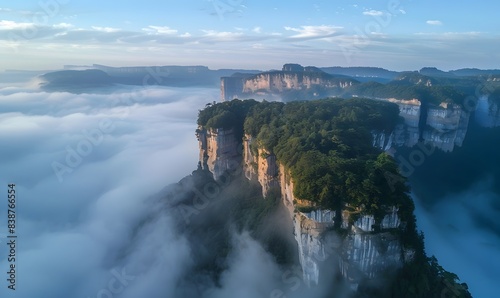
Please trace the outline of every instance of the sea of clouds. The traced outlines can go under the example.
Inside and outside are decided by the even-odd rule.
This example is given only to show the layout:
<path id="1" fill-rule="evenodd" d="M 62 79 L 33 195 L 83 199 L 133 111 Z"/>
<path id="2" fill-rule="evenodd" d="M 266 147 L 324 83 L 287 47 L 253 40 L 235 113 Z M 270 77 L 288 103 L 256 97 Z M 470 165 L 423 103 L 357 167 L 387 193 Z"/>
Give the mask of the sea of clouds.
<path id="1" fill-rule="evenodd" d="M 197 112 L 208 103 L 219 100 L 219 90 L 214 88 L 177 88 L 154 86 L 137 87 L 121 86 L 99 93 L 74 94 L 63 92 L 45 92 L 19 84 L 0 85 L 0 188 L 4 193 L 1 210 L 7 209 L 7 183 L 15 183 L 17 192 L 17 222 L 16 291 L 8 289 L 7 224 L 0 225 L 0 296 L 19 298 L 46 297 L 131 297 L 266 297 L 301 297 L 322 297 L 327 289 L 307 289 L 298 272 L 283 272 L 261 245 L 246 233 L 233 235 L 233 249 L 229 255 L 227 268 L 222 274 L 220 284 L 216 285 L 209 279 L 185 282 L 186 273 L 194 267 L 192 246 L 177 228 L 170 210 L 159 212 L 158 201 L 148 199 L 168 185 L 191 173 L 196 168 L 199 152 L 195 135 Z M 488 191 L 491 182 L 485 182 L 458 197 L 443 199 L 431 209 L 425 209 L 416 201 L 418 225 L 425 232 L 427 249 L 430 255 L 435 254 L 445 269 L 457 273 L 462 281 L 468 282 L 473 293 L 494 294 L 495 277 L 500 275 L 498 223 L 488 223 L 494 229 L 486 231 L 473 220 L 474 212 L 496 216 L 491 204 L 498 201 L 498 196 Z M 0 222 L 6 223 L 6 212 L 0 213 Z"/>
<path id="2" fill-rule="evenodd" d="M 176 182 L 196 169 L 199 151 L 195 133 L 198 110 L 219 99 L 219 90 L 214 88 L 175 88 L 155 86 L 121 86 L 103 91 L 78 94 L 63 92 L 46 92 L 19 84 L 0 85 L 0 189 L 4 190 L 3 210 L 7 209 L 7 183 L 16 183 L 17 245 L 15 268 L 16 272 L 15 291 L 8 289 L 9 268 L 6 224 L 0 227 L 0 296 L 18 298 L 49 297 L 59 298 L 148 297 L 277 297 L 299 297 L 307 293 L 308 297 L 322 297 L 327 289 L 308 289 L 302 280 L 301 272 L 284 272 L 265 249 L 247 233 L 234 233 L 226 269 L 221 276 L 219 284 L 202 275 L 197 276 L 198 280 L 187 280 L 189 272 L 194 268 L 194 247 L 177 227 L 172 210 L 165 210 L 154 197 L 166 186 Z M 0 219 L 5 223 L 7 219 L 4 211 Z"/>
<path id="3" fill-rule="evenodd" d="M 147 265 L 147 258 L 156 258 L 143 274 L 151 275 L 133 288 L 130 274 L 124 266 L 132 260 L 120 259 L 125 253 L 139 220 L 151 211 L 146 199 L 167 185 L 176 182 L 196 168 L 198 151 L 195 135 L 197 112 L 207 103 L 218 99 L 219 90 L 202 88 L 184 89 L 152 86 L 144 87 L 120 87 L 102 94 L 72 94 L 63 92 L 49 93 L 19 86 L 0 88 L 0 182 L 4 191 L 3 210 L 7 209 L 7 183 L 15 183 L 17 192 L 17 223 L 16 292 L 7 289 L 7 268 L 6 224 L 0 226 L 0 266 L 2 274 L 0 285 L 0 297 L 119 297 L 136 297 L 149 295 L 133 295 L 142 287 L 149 289 L 147 283 L 156 284 L 158 279 L 165 281 L 165 270 L 174 275 L 178 268 L 177 263 L 189 260 L 189 250 L 182 250 L 183 242 L 168 225 L 168 217 L 162 218 L 150 235 L 141 235 L 144 245 L 138 245 L 136 251 L 127 255 Z M 2 212 L 2 222 L 6 223 L 6 214 Z M 161 266 L 160 260 L 167 262 L 168 266 Z M 168 287 L 168 282 L 162 282 L 163 286 Z"/>

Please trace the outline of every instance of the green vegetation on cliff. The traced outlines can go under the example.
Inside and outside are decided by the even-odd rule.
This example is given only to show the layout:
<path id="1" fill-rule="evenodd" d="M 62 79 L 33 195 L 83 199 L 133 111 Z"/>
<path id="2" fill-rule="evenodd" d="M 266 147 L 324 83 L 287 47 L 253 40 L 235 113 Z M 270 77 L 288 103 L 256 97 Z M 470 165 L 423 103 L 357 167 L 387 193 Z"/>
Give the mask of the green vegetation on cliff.
<path id="1" fill-rule="evenodd" d="M 397 175 L 397 167 L 391 158 L 372 146 L 372 130 L 391 133 L 399 119 L 399 110 L 395 104 L 363 99 L 326 99 L 315 101 L 284 103 L 272 103 L 264 102 L 253 107 L 250 111 L 244 123 L 244 131 L 255 138 L 258 146 L 277 156 L 278 160 L 290 171 L 295 185 L 295 195 L 301 199 L 310 200 L 320 207 L 338 210 L 348 205 L 360 207 L 358 211 L 383 215 L 385 206 L 404 206 L 401 196 L 405 194 L 404 179 L 394 185 L 389 185 L 384 177 L 386 173 Z M 397 187 L 398 191 L 392 191 L 391 187 Z"/>
<path id="2" fill-rule="evenodd" d="M 397 165 L 391 157 L 372 146 L 372 131 L 390 134 L 400 119 L 397 105 L 390 103 L 357 98 L 348 100 L 333 98 L 321 100 L 294 102 L 286 104 L 278 102 L 263 102 L 234 100 L 210 106 L 199 112 L 198 125 L 207 128 L 233 128 L 240 136 L 243 132 L 254 138 L 258 147 L 265 149 L 271 154 L 275 154 L 278 159 L 290 172 L 295 185 L 294 194 L 299 198 L 312 201 L 317 207 L 337 210 L 337 217 L 340 217 L 340 210 L 347 209 L 356 214 L 374 214 L 379 224 L 389 206 L 397 206 L 405 220 L 411 219 L 413 208 L 412 201 L 408 198 L 405 180 L 397 173 Z M 339 229 L 341 220 L 336 220 Z M 397 177 L 397 179 L 386 179 L 390 177 Z"/>
<path id="3" fill-rule="evenodd" d="M 374 228 L 376 232 L 380 231 L 380 224 L 389 207 L 394 206 L 399 207 L 399 215 L 403 223 L 402 228 L 392 232 L 398 234 L 404 248 L 415 252 L 413 260 L 404 264 L 391 279 L 390 284 L 383 288 L 371 287 L 368 283 L 359 289 L 360 297 L 441 297 L 442 292 L 451 291 L 458 297 L 470 297 L 465 284 L 458 284 L 458 277 L 440 267 L 435 259 L 426 257 L 423 242 L 423 236 L 417 233 L 413 202 L 408 195 L 409 189 L 405 178 L 399 174 L 397 165 L 393 158 L 373 146 L 372 131 L 390 134 L 400 121 L 398 105 L 391 103 L 358 98 L 349 99 L 329 98 L 321 100 L 291 102 L 286 104 L 278 102 L 263 102 L 234 100 L 217 104 L 200 111 L 198 124 L 205 128 L 230 128 L 238 132 L 238 136 L 251 135 L 254 140 L 252 150 L 255 155 L 257 147 L 265 150 L 270 154 L 274 154 L 290 173 L 294 183 L 294 193 L 297 198 L 311 201 L 316 207 L 336 210 L 335 229 L 340 229 L 341 210 L 350 212 L 352 220 L 363 214 L 374 214 L 376 222 Z"/>
<path id="4" fill-rule="evenodd" d="M 404 78 L 406 79 L 392 81 L 386 84 L 383 84 L 375 82 L 369 82 L 352 86 L 343 94 L 345 95 L 375 98 L 384 98 L 409 99 L 416 98 L 423 102 L 435 104 L 439 105 L 442 102 L 450 102 L 462 105 L 467 95 L 466 93 L 453 86 L 445 85 L 437 85 L 427 86 L 425 85 L 427 81 L 422 81 L 422 83 L 413 83 L 415 78 Z"/>

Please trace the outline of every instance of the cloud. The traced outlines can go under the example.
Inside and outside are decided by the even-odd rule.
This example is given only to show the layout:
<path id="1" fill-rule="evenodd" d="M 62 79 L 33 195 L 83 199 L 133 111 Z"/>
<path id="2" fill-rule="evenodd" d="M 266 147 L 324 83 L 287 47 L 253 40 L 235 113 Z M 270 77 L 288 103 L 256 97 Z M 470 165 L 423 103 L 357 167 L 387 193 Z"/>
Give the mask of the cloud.
<path id="1" fill-rule="evenodd" d="M 363 12 L 363 15 L 372 16 L 380 16 L 384 15 L 384 12 L 376 10 L 368 10 Z"/>
<path id="2" fill-rule="evenodd" d="M 442 22 L 438 20 L 428 20 L 427 19 L 426 24 L 435 26 L 439 26 L 442 25 Z"/>
<path id="3" fill-rule="evenodd" d="M 54 28 L 63 29 L 69 29 L 74 27 L 74 25 L 67 23 L 61 23 L 53 25 Z M 98 28 L 102 28 L 100 27 L 95 27 Z"/>
<path id="4" fill-rule="evenodd" d="M 203 37 L 208 38 L 213 41 L 234 41 L 238 40 L 245 35 L 241 32 L 230 32 L 224 31 L 226 32 L 221 32 L 213 30 L 202 30 L 203 34 L 204 33 Z"/>
<path id="5" fill-rule="evenodd" d="M 91 28 L 94 30 L 109 33 L 118 32 L 122 30 L 118 28 L 106 27 L 92 26 Z"/>
<path id="6" fill-rule="evenodd" d="M 0 29 L 1 31 L 5 31 L 21 29 L 25 29 L 31 27 L 33 27 L 37 24 L 26 22 L 18 22 L 5 20 L 1 20 L 0 23 Z"/>
<path id="7" fill-rule="evenodd" d="M 143 28 L 143 31 L 153 34 L 160 34 L 173 35 L 178 33 L 178 30 L 165 26 L 148 26 L 147 28 Z"/>
<path id="8" fill-rule="evenodd" d="M 139 31 L 124 30 L 119 28 L 92 26 L 89 28 L 77 28 L 71 24 L 65 23 L 50 25 L 45 25 L 33 23 L 22 23 L 4 20 L 0 22 L 0 32 L 4 31 L 5 34 L 0 35 L 0 40 L 5 40 L 11 43 L 10 47 L 18 48 L 29 42 L 32 44 L 45 44 L 49 43 L 58 44 L 70 43 L 77 44 L 119 45 L 128 44 L 132 46 L 136 45 L 141 47 L 165 44 L 183 44 L 204 43 L 258 41 L 273 38 L 273 34 L 263 34 L 260 27 L 253 28 L 250 32 L 259 34 L 259 36 L 252 35 L 239 30 L 236 32 L 211 30 L 212 29 L 201 30 L 202 34 L 195 35 L 188 32 L 181 33 L 176 29 L 166 26 L 148 26 Z"/>
<path id="9" fill-rule="evenodd" d="M 287 40 L 305 40 L 318 39 L 322 39 L 333 36 L 339 34 L 339 30 L 344 27 L 335 26 L 322 25 L 318 26 L 302 26 L 299 28 L 289 27 L 285 27 L 285 30 L 290 31 L 298 33 L 288 37 Z"/>
<path id="10" fill-rule="evenodd" d="M 154 293 L 178 282 L 182 266 L 189 264 L 189 251 L 185 241 L 173 230 L 168 216 L 160 216 L 137 237 L 140 244 L 125 259 L 122 253 L 130 248 L 131 236 L 142 218 L 158 207 L 146 200 L 148 196 L 157 192 L 167 184 L 174 182 L 195 170 L 198 156 L 197 143 L 193 133 L 196 128 L 197 110 L 207 102 L 217 100 L 220 91 L 206 88 L 186 89 L 154 87 L 123 87 L 110 94 L 89 94 L 49 93 L 20 87 L 0 89 L 0 138 L 13 142 L 0 148 L 1 180 L 16 183 L 18 193 L 22 194 L 18 202 L 18 234 L 23 237 L 23 245 L 18 246 L 19 286 L 16 292 L 18 298 L 43 297 L 104 297 L 109 284 L 117 274 L 123 273 L 135 276 L 124 289 L 121 297 L 138 297 L 137 292 L 152 293 L 151 297 L 160 297 Z M 61 183 L 52 167 L 54 161 L 70 167 L 71 172 L 65 172 Z M 112 129 L 104 131 L 99 126 L 102 121 L 110 121 Z M 0 287 L 0 296 L 8 296 L 7 287 Z M 0 267 L 8 268 L 7 258 L 1 258 Z"/>
<path id="11" fill-rule="evenodd" d="M 183 88 L 122 86 L 107 94 L 86 93 L 78 95 L 61 92 L 50 93 L 26 87 L 0 88 L 0 139 L 12 141 L 0 147 L 0 176 L 2 180 L 16 183 L 19 195 L 17 219 L 19 223 L 18 232 L 24 239 L 17 252 L 18 258 L 19 286 L 16 291 L 16 298 L 47 297 L 94 297 L 119 296 L 124 298 L 147 297 L 191 297 L 214 298 L 237 297 L 270 297 L 273 292 L 287 293 L 286 297 L 325 297 L 324 289 L 305 287 L 300 270 L 296 270 L 291 274 L 279 266 L 272 255 L 247 232 L 228 232 L 231 241 L 227 257 L 217 261 L 223 262 L 218 285 L 213 277 L 200 270 L 197 262 L 209 249 L 179 227 L 177 210 L 169 207 L 165 197 L 156 195 L 164 186 L 177 181 L 195 169 L 198 161 L 198 144 L 194 135 L 198 110 L 219 97 L 218 88 Z M 70 168 L 61 181 L 51 166 L 56 161 Z M 284 221 L 281 214 L 270 226 L 274 232 Z M 9 289 L 0 287 L 0 296 L 7 296 Z M 0 268 L 8 268 L 7 260 L 0 259 Z M 219 205 L 226 209 L 228 201 L 221 201 Z M 215 214 L 222 214 L 218 206 L 214 207 Z M 196 217 L 211 216 L 209 211 Z M 221 216 L 213 217 L 213 221 L 218 223 Z M 206 231 L 196 228 L 202 235 Z M 103 129 L 103 121 L 109 124 Z M 293 237 L 286 227 L 289 238 Z"/>
<path id="12" fill-rule="evenodd" d="M 233 32 L 227 31 L 205 30 L 201 30 L 204 34 L 200 37 L 194 38 L 197 42 L 204 43 L 208 43 L 231 42 L 251 42 L 262 41 L 268 39 L 272 39 L 273 37 L 272 35 L 262 34 L 257 35 L 247 34 L 241 31 Z"/>
<path id="13" fill-rule="evenodd" d="M 431 208 L 422 207 L 422 200 L 414 196 L 418 221 L 418 227 L 425 232 L 425 244 L 428 255 L 436 255 L 440 264 L 448 271 L 457 273 L 462 282 L 467 282 L 472 295 L 479 297 L 491 297 L 497 295 L 497 282 L 494 277 L 500 275 L 500 225 L 496 219 L 498 215 L 498 202 L 500 198 L 493 190 L 494 186 L 494 179 L 486 179 L 477 183 L 467 190 L 461 193 L 433 198 L 435 202 Z"/>

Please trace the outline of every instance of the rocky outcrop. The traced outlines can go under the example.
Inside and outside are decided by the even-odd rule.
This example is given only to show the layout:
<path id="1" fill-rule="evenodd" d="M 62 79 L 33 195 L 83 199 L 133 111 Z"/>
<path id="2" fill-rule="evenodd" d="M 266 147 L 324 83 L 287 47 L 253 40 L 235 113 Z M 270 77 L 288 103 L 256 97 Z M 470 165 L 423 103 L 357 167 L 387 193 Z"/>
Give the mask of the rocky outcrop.
<path id="1" fill-rule="evenodd" d="M 349 78 L 340 78 L 326 73 L 315 67 L 303 67 L 297 64 L 284 64 L 282 71 L 273 71 L 265 72 L 249 76 L 243 76 L 221 77 L 221 98 L 223 101 L 238 98 L 254 98 L 265 97 L 269 99 L 274 97 L 279 98 L 282 92 L 292 90 L 307 90 L 313 87 L 317 87 L 323 90 L 336 90 L 343 89 L 359 82 Z"/>
<path id="2" fill-rule="evenodd" d="M 464 110 L 458 105 L 454 104 L 444 103 L 438 106 L 427 107 L 423 116 L 422 106 L 419 100 L 415 99 L 407 100 L 400 100 L 392 99 L 378 99 L 396 103 L 399 107 L 400 115 L 405 121 L 401 124 L 397 125 L 393 132 L 388 132 L 372 131 L 373 141 L 373 146 L 377 147 L 383 150 L 387 151 L 392 147 L 404 146 L 411 147 L 422 141 L 446 152 L 452 151 L 455 146 L 461 146 L 464 140 L 467 131 L 470 114 Z"/>
<path id="3" fill-rule="evenodd" d="M 391 98 L 389 99 L 377 99 L 392 102 L 398 105 L 400 112 L 400 116 L 404 119 L 403 123 L 397 125 L 393 131 L 389 132 L 384 132 L 373 130 L 371 132 L 373 139 L 373 146 L 385 151 L 389 150 L 393 147 L 405 146 L 412 147 L 418 142 L 420 133 L 419 132 L 419 126 L 421 110 L 421 103 L 417 99 L 405 100 L 399 100 Z"/>
<path id="4" fill-rule="evenodd" d="M 423 131 L 422 137 L 425 142 L 431 144 L 435 147 L 447 152 L 452 152 L 455 146 L 461 146 L 464 140 L 467 130 L 469 119 L 469 113 L 465 112 L 459 105 L 442 103 L 439 107 L 431 107 L 428 109 L 428 113 L 426 121 L 426 127 Z"/>
<path id="5" fill-rule="evenodd" d="M 341 228 L 344 232 L 342 237 L 331 229 L 335 222 L 335 211 L 322 209 L 313 205 L 308 198 L 297 198 L 294 194 L 294 184 L 290 174 L 274 155 L 259 147 L 250 135 L 245 135 L 243 139 L 242 154 L 242 164 L 245 175 L 248 179 L 257 180 L 262 187 L 264 197 L 274 190 L 280 193 L 282 203 L 287 209 L 290 217 L 293 221 L 293 231 L 297 244 L 304 281 L 311 285 L 318 284 L 323 268 L 336 268 L 355 288 L 358 282 L 364 279 L 375 278 L 381 270 L 402 266 L 403 262 L 411 257 L 411 253 L 406 252 L 403 248 L 398 237 L 389 231 L 400 228 L 402 224 L 396 207 L 388 207 L 385 215 L 380 223 L 376 223 L 374 215 L 364 214 L 354 220 L 350 219 L 354 214 L 343 211 Z M 208 132 L 200 130 L 198 136 L 200 143 L 200 155 L 201 161 L 218 179 L 223 171 L 230 168 L 230 164 L 237 162 L 238 158 L 236 153 L 238 146 L 234 139 L 234 134 L 230 131 L 217 130 Z M 380 225 L 380 231 L 375 232 L 374 227 L 375 223 Z"/>
<path id="6" fill-rule="evenodd" d="M 280 93 L 286 90 L 297 90 L 308 89 L 316 85 L 326 89 L 341 88 L 345 88 L 352 85 L 353 80 L 347 79 L 339 79 L 321 72 L 271 72 L 258 74 L 248 78 L 243 81 L 243 93 L 250 94 L 257 92 Z"/>
<path id="7" fill-rule="evenodd" d="M 255 156 L 252 152 L 252 144 L 253 138 L 249 135 L 245 135 L 243 142 L 243 166 L 245 175 L 249 180 L 256 179 L 262 187 L 262 191 L 264 198 L 274 188 L 279 188 L 279 181 L 277 180 L 279 173 L 277 160 L 275 155 L 270 153 L 266 150 L 261 148 L 255 147 L 257 151 Z"/>
<path id="8" fill-rule="evenodd" d="M 242 156 L 240 148 L 241 144 L 235 137 L 234 130 L 214 129 L 207 130 L 200 127 L 196 132 L 200 150 L 200 166 L 204 169 L 208 169 L 217 181 L 226 171 L 232 171 L 241 165 Z"/>
<path id="9" fill-rule="evenodd" d="M 349 224 L 351 215 L 347 212 L 342 213 L 342 228 L 346 235 L 341 237 L 330 229 L 334 223 L 334 211 L 317 209 L 304 213 L 296 211 L 293 213 L 294 233 L 299 249 L 300 254 L 299 258 L 303 267 L 303 276 L 309 283 L 316 284 L 321 273 L 320 268 L 324 267 L 326 259 L 338 263 L 338 269 L 346 279 L 350 281 L 352 286 L 356 287 L 361 280 L 375 278 L 382 270 L 401 267 L 403 262 L 411 260 L 413 253 L 404 249 L 398 236 L 389 231 L 400 228 L 402 223 L 398 215 L 398 209 L 394 207 L 388 209 L 386 214 L 380 224 L 382 229 L 378 232 L 374 232 L 375 219 L 374 215 L 364 215 L 358 218 L 353 224 Z"/>
<path id="10" fill-rule="evenodd" d="M 344 206 L 342 211 L 324 209 L 314 205 L 312 198 L 299 198 L 294 195 L 294 183 L 290 173 L 274 154 L 265 150 L 249 135 L 245 135 L 241 141 L 236 140 L 233 130 L 206 130 L 199 128 L 197 134 L 200 145 L 200 163 L 218 179 L 227 171 L 241 166 L 247 179 L 258 181 L 262 188 L 263 197 L 267 197 L 272 193 L 281 195 L 281 200 L 293 222 L 293 232 L 297 245 L 304 282 L 312 285 L 317 284 L 321 278 L 323 270 L 336 268 L 355 289 L 362 280 L 378 278 L 381 272 L 387 269 L 398 268 L 413 258 L 414 251 L 403 246 L 399 232 L 403 230 L 405 225 L 396 206 L 382 206 L 386 211 L 377 217 L 373 214 L 367 214 L 358 206 Z M 431 143 L 443 150 L 451 150 L 453 146 L 462 144 L 470 115 L 455 105 L 451 104 L 428 108 L 425 119 L 425 127 L 421 133 L 422 107 L 417 99 L 409 101 L 392 101 L 398 104 L 404 121 L 391 132 L 372 131 L 373 145 L 387 151 L 392 146 L 415 145 L 421 135 L 425 142 Z M 336 223 L 337 218 L 342 222 Z"/>

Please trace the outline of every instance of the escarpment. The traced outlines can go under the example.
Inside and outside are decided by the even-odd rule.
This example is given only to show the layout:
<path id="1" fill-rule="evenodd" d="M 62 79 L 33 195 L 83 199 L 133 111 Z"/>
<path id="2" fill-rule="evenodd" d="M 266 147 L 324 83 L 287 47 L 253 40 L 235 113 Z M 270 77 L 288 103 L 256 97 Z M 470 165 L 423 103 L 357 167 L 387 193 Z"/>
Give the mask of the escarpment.
<path id="1" fill-rule="evenodd" d="M 421 133 L 417 124 L 421 117 L 418 101 L 393 103 L 367 99 L 325 99 L 314 101 L 289 103 L 245 101 L 235 100 L 213 105 L 200 112 L 197 132 L 200 148 L 200 167 L 213 173 L 214 180 L 221 179 L 226 172 L 240 172 L 246 179 L 258 182 L 263 200 L 279 198 L 279 204 L 285 208 L 290 228 L 297 246 L 297 258 L 302 270 L 302 279 L 309 287 L 321 284 L 326 280 L 341 279 L 356 291 L 365 291 L 371 281 L 384 280 L 385 289 L 404 295 L 409 289 L 404 284 L 420 282 L 420 278 L 429 278 L 437 282 L 445 278 L 429 268 L 430 264 L 424 252 L 422 239 L 417 232 L 413 204 L 405 178 L 400 175 L 395 160 L 383 151 L 393 146 L 413 144 L 419 141 Z M 451 107 L 442 107 L 429 116 L 428 126 L 433 129 L 452 130 L 462 125 L 465 120 L 461 113 Z M 414 281 L 410 275 L 398 275 L 398 272 L 416 271 L 420 277 Z"/>

